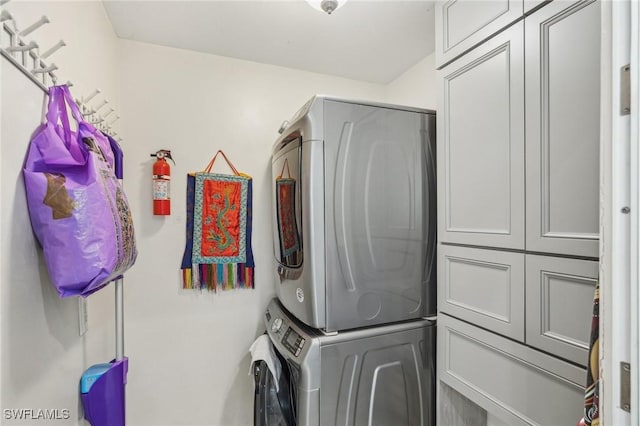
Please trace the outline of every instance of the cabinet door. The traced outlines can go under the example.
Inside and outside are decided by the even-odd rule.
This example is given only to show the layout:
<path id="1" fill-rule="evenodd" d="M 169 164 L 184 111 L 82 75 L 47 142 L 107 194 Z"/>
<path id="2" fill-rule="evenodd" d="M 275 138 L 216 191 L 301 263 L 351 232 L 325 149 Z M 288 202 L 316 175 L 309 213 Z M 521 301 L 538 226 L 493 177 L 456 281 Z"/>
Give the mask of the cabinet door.
<path id="1" fill-rule="evenodd" d="M 526 343 L 537 348 L 582 365 L 587 364 L 595 285 L 598 277 L 598 262 L 583 260 L 531 255 L 526 255 Z"/>
<path id="2" fill-rule="evenodd" d="M 438 248 L 438 304 L 440 311 L 517 340 L 524 341 L 524 254 L 511 252 L 443 245 Z"/>
<path id="3" fill-rule="evenodd" d="M 437 329 L 437 346 L 438 358 L 436 363 L 438 380 L 442 381 L 490 413 L 500 418 L 508 425 L 534 425 L 547 426 L 574 425 L 583 414 L 584 402 L 584 383 L 587 370 L 479 328 L 444 315 L 439 315 Z"/>
<path id="4" fill-rule="evenodd" d="M 467 50 L 487 39 L 522 16 L 523 12 L 523 0 L 438 0 L 436 4 L 435 14 L 436 36 L 436 67 L 440 67 L 459 56 Z"/>
<path id="5" fill-rule="evenodd" d="M 438 72 L 438 97 L 439 113 L 437 117 L 438 147 L 438 236 L 441 242 L 520 249 L 524 248 L 524 94 L 523 24 L 521 21 Z"/>
<path id="6" fill-rule="evenodd" d="M 552 2 L 525 19 L 526 79 L 526 121 L 527 215 L 526 250 L 533 251 L 593 257 L 598 257 L 599 211 L 600 67 L 600 3 L 595 1 Z"/>

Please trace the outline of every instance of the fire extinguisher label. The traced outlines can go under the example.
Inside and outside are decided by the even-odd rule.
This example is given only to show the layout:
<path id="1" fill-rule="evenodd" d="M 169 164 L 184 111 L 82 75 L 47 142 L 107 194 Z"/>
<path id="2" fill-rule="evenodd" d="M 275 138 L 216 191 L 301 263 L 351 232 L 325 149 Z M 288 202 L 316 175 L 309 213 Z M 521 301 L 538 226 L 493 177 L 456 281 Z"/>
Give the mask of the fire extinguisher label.
<path id="1" fill-rule="evenodd" d="M 170 180 L 153 180 L 153 200 L 169 200 L 170 188 Z"/>

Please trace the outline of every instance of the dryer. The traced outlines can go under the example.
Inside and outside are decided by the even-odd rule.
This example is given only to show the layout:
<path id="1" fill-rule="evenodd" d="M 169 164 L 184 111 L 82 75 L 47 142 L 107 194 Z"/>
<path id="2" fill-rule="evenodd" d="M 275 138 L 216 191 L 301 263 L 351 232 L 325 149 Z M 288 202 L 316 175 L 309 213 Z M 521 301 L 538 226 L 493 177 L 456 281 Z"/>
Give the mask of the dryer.
<path id="1" fill-rule="evenodd" d="M 286 308 L 308 326 L 331 332 L 436 315 L 436 278 L 435 273 L 436 231 L 435 112 L 399 106 L 355 101 L 316 95 L 297 112 L 273 146 L 272 159 L 272 177 L 275 280 L 277 296 Z"/>
<path id="2" fill-rule="evenodd" d="M 435 422 L 435 322 L 428 320 L 417 320 L 326 335 L 297 321 L 277 300 L 273 298 L 263 318 L 268 334 L 282 365 L 278 388 L 264 361 L 255 364 L 255 426 L 323 426 L 380 425 L 433 426 Z"/>

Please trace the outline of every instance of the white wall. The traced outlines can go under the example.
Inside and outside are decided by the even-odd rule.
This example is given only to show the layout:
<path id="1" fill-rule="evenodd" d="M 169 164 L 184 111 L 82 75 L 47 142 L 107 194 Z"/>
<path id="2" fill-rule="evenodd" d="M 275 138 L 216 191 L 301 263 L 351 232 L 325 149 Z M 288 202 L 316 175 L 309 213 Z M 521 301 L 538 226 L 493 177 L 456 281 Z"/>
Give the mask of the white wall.
<path id="1" fill-rule="evenodd" d="M 28 218 L 21 171 L 30 136 L 42 120 L 43 92 L 3 58 L 0 67 L 0 227 L 0 308 L 1 318 L 0 341 L 0 409 L 70 409 L 69 420 L 40 421 L 36 424 L 85 424 L 79 417 L 78 381 L 85 368 L 95 363 L 108 361 L 112 355 L 113 303 L 111 292 L 92 297 L 89 303 L 89 332 L 82 338 L 78 332 L 77 303 L 75 299 L 60 300 L 48 279 L 41 252 L 32 233 Z M 52 22 L 27 37 L 39 43 L 43 52 L 63 38 L 69 44 L 50 59 L 60 67 L 59 76 L 61 81 L 72 80 L 76 85 L 71 89 L 79 97 L 99 86 L 117 108 L 116 52 L 117 40 L 100 2 L 35 2 L 14 0 L 4 7 L 15 16 L 19 28 L 25 28 L 46 13 Z M 1 412 L 0 424 L 13 424 Z M 35 420 L 26 420 L 15 424 L 35 424 Z"/>
<path id="2" fill-rule="evenodd" d="M 386 96 L 387 102 L 392 103 L 436 110 L 436 86 L 435 56 L 433 53 L 428 56 L 406 71 L 400 76 L 386 86 Z"/>
<path id="3" fill-rule="evenodd" d="M 380 101 L 386 100 L 384 86 L 261 64 L 122 40 L 119 45 L 120 94 L 123 107 L 123 133 L 127 138 L 125 169 L 126 190 L 133 209 L 140 254 L 137 263 L 127 276 L 125 287 L 127 338 L 126 346 L 130 361 L 128 392 L 128 418 L 131 425 L 252 425 L 253 403 L 253 382 L 248 375 L 249 365 L 248 349 L 253 340 L 264 331 L 262 316 L 268 302 L 274 295 L 271 261 L 272 257 L 270 152 L 281 122 L 290 118 L 315 92 Z M 256 289 L 213 294 L 180 290 L 179 270 L 185 239 L 185 186 L 187 172 L 202 170 L 218 149 L 223 149 L 238 168 L 254 177 L 253 249 L 256 263 Z M 162 148 L 171 149 L 176 162 L 172 170 L 172 216 L 153 217 L 150 191 L 152 158 L 148 155 Z M 227 173 L 226 167 L 215 168 Z"/>

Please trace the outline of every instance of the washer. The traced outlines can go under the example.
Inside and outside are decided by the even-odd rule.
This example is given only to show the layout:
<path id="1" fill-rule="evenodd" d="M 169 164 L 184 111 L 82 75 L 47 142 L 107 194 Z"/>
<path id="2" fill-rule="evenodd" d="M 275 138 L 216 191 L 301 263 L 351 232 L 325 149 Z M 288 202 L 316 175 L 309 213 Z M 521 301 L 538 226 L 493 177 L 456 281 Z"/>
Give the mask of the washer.
<path id="1" fill-rule="evenodd" d="M 303 324 L 286 311 L 277 299 L 272 299 L 264 316 L 265 327 L 282 365 L 278 392 L 275 386 L 275 380 L 262 361 L 255 364 L 255 426 L 381 425 L 433 426 L 435 422 L 435 321 L 423 319 L 326 335 Z"/>

